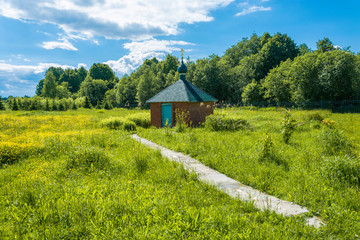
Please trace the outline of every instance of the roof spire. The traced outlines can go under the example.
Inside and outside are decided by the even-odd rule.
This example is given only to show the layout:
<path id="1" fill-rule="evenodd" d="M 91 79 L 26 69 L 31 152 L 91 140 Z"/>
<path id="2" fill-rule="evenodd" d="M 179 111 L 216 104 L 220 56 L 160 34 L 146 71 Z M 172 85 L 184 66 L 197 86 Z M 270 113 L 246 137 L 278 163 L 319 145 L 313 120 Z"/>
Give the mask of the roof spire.
<path id="1" fill-rule="evenodd" d="M 178 69 L 179 75 L 180 73 L 180 79 L 185 80 L 185 75 L 187 71 L 187 68 L 183 61 L 183 54 L 184 50 L 182 48 L 181 50 L 181 63 Z"/>

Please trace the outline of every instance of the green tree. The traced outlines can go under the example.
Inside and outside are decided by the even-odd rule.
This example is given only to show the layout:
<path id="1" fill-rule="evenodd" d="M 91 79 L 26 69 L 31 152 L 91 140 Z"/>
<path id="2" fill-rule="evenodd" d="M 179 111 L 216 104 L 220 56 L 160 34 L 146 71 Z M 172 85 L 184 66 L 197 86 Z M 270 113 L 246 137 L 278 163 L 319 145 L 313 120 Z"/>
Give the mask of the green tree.
<path id="1" fill-rule="evenodd" d="M 89 70 L 89 76 L 93 79 L 109 80 L 113 80 L 115 77 L 115 75 L 111 68 L 106 64 L 96 63 L 94 63 Z"/>
<path id="2" fill-rule="evenodd" d="M 18 111 L 19 109 L 19 107 L 17 99 L 13 99 L 11 109 L 13 111 Z"/>
<path id="3" fill-rule="evenodd" d="M 78 109 L 76 104 L 75 101 L 73 101 L 71 107 L 72 110 L 77 110 Z"/>
<path id="4" fill-rule="evenodd" d="M 67 84 L 64 84 L 56 86 L 56 97 L 58 97 L 60 99 L 64 98 L 68 98 L 70 95 L 70 93 L 68 89 Z"/>
<path id="5" fill-rule="evenodd" d="M 272 38 L 268 40 L 266 44 L 264 45 L 259 53 L 261 56 L 263 64 L 263 67 L 259 76 L 259 79 L 255 79 L 258 80 L 264 78 L 271 69 L 277 66 L 282 62 L 288 59 L 293 59 L 299 55 L 299 50 L 296 45 L 294 41 L 285 34 L 276 33 Z"/>
<path id="6" fill-rule="evenodd" d="M 91 101 L 90 101 L 89 97 L 85 96 L 84 107 L 85 108 L 91 109 L 92 107 Z"/>
<path id="7" fill-rule="evenodd" d="M 91 77 L 87 77 L 80 87 L 80 95 L 88 97 L 91 102 L 91 103 L 94 107 L 98 101 L 102 101 L 104 97 L 106 92 L 108 89 L 105 81 L 96 79 L 94 81 Z"/>
<path id="8" fill-rule="evenodd" d="M 44 79 L 41 79 L 37 85 L 36 88 L 35 94 L 39 96 L 41 95 L 44 83 Z"/>
<path id="9" fill-rule="evenodd" d="M 29 109 L 29 110 L 33 111 L 34 110 L 38 110 L 38 105 L 39 105 L 36 99 L 33 99 L 31 102 Z"/>
<path id="10" fill-rule="evenodd" d="M 223 58 L 232 68 L 237 66 L 244 57 L 250 56 L 256 54 L 260 51 L 263 43 L 264 45 L 267 41 L 269 36 L 268 32 L 262 36 L 264 37 L 259 37 L 255 34 L 253 34 L 250 38 L 244 38 L 239 42 L 228 49 L 226 51 L 223 57 Z"/>
<path id="11" fill-rule="evenodd" d="M 61 111 L 65 111 L 66 110 L 64 105 L 60 100 L 58 110 Z"/>
<path id="12" fill-rule="evenodd" d="M 137 90 L 137 86 L 138 82 L 133 79 L 132 77 L 128 77 L 126 76 L 122 78 L 121 78 L 116 88 L 117 90 L 117 96 L 119 104 L 123 106 L 126 104 L 132 104 L 136 103 L 137 99 L 136 98 Z"/>
<path id="13" fill-rule="evenodd" d="M 301 44 L 299 47 L 299 51 L 300 55 L 304 55 L 313 51 L 304 43 L 305 44 Z"/>
<path id="14" fill-rule="evenodd" d="M 266 97 L 271 98 L 277 101 L 288 100 L 290 95 L 292 101 L 301 105 L 307 102 L 319 101 L 324 100 L 328 101 L 339 100 L 345 100 L 353 98 L 357 94 L 354 85 L 358 80 L 360 76 L 356 68 L 356 56 L 351 53 L 339 50 L 335 50 L 329 52 L 319 53 L 321 52 L 310 53 L 296 58 L 292 61 L 288 60 L 275 69 L 272 70 L 265 80 L 263 84 L 266 90 Z"/>
<path id="15" fill-rule="evenodd" d="M 47 100 L 46 98 L 45 103 L 44 110 L 47 111 L 51 111 L 51 107 L 50 106 L 48 98 Z"/>
<path id="16" fill-rule="evenodd" d="M 78 71 L 71 69 L 66 69 L 61 76 L 60 75 L 59 82 L 60 84 L 65 83 L 67 83 L 68 89 L 71 93 L 75 93 L 79 91 L 82 80 L 80 75 Z"/>
<path id="17" fill-rule="evenodd" d="M 50 72 L 52 73 L 55 78 L 55 80 L 57 83 L 59 79 L 62 74 L 63 74 L 64 71 L 65 70 L 60 67 L 52 67 L 54 66 L 50 67 L 45 71 L 45 76 Z"/>
<path id="18" fill-rule="evenodd" d="M 56 88 L 57 84 L 56 83 L 56 79 L 52 72 L 50 71 L 48 71 L 45 78 L 44 83 L 44 85 L 42 91 L 42 96 L 51 98 L 55 98 L 56 96 Z"/>
<path id="19" fill-rule="evenodd" d="M 3 103 L 2 98 L 0 95 L 0 110 L 6 110 L 6 108 L 4 102 Z"/>
<path id="20" fill-rule="evenodd" d="M 330 39 L 325 37 L 326 38 L 320 39 L 322 40 L 317 41 L 317 51 L 323 53 L 328 52 L 334 50 L 335 50 L 335 46 L 334 48 L 332 41 L 331 43 Z"/>
<path id="21" fill-rule="evenodd" d="M 229 94 L 228 93 L 229 79 L 227 74 L 228 70 L 224 63 L 220 62 L 220 58 L 216 55 L 212 55 L 208 58 L 201 59 L 196 62 L 196 69 L 192 80 L 193 84 L 205 91 L 216 98 L 220 100 L 227 100 Z"/>
<path id="22" fill-rule="evenodd" d="M 88 74 L 88 71 L 83 67 L 79 67 L 81 68 L 77 69 L 78 76 L 80 77 L 80 82 L 83 82 Z"/>
<path id="23" fill-rule="evenodd" d="M 291 88 L 291 72 L 293 61 L 289 59 L 288 60 L 279 65 L 278 67 L 271 70 L 264 80 L 262 85 L 265 89 L 265 96 L 268 100 L 278 102 L 276 103 L 286 102 L 290 102 L 292 97 Z"/>
<path id="24" fill-rule="evenodd" d="M 242 95 L 242 101 L 247 104 L 256 103 L 264 101 L 263 94 L 263 92 L 260 84 L 258 84 L 254 79 L 252 82 L 245 87 L 243 92 Z"/>
<path id="25" fill-rule="evenodd" d="M 137 88 L 137 99 L 140 104 L 144 105 L 147 99 L 148 100 L 149 99 L 155 94 L 154 89 L 154 85 L 152 80 L 154 77 L 153 73 L 149 70 L 151 69 L 147 69 L 144 73 L 145 74 L 141 75 Z"/>
<path id="26" fill-rule="evenodd" d="M 176 71 L 179 66 L 179 62 L 177 58 L 176 57 L 169 54 L 168 54 L 162 64 L 163 66 L 163 72 L 166 76 L 171 70 Z"/>

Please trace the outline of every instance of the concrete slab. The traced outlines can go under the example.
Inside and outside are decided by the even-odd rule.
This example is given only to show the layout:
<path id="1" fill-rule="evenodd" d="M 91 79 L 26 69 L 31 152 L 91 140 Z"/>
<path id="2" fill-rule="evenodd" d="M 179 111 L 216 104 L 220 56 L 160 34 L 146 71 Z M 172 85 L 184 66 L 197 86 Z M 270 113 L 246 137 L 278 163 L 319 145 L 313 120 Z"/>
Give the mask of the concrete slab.
<path id="1" fill-rule="evenodd" d="M 231 196 L 243 200 L 241 201 L 253 202 L 256 207 L 262 210 L 268 209 L 284 216 L 293 216 L 309 212 L 306 208 L 288 201 L 282 200 L 273 196 L 263 193 L 249 186 L 247 186 L 219 172 L 204 165 L 195 159 L 181 153 L 173 151 L 154 143 L 133 133 L 132 138 L 151 148 L 159 150 L 163 156 L 173 161 L 183 164 L 186 169 L 195 172 L 198 176 L 200 180 L 217 187 Z M 318 228 L 325 224 L 321 220 L 316 217 L 311 217 L 305 222 L 309 225 Z"/>

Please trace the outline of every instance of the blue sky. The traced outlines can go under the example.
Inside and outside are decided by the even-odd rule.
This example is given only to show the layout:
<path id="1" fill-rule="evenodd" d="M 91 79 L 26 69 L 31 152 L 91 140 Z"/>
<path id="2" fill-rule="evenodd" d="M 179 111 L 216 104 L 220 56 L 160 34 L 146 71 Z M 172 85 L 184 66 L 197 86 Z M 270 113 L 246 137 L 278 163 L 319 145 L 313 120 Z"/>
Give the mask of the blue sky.
<path id="1" fill-rule="evenodd" d="M 316 49 L 316 41 L 326 36 L 336 45 L 342 47 L 351 46 L 350 50 L 356 53 L 360 51 L 360 0 L 329 1 L 321 0 L 176 0 L 24 0 L 0 0 L 0 95 L 4 97 L 11 95 L 15 96 L 34 95 L 36 85 L 40 79 L 44 78 L 44 71 L 51 66 L 60 66 L 64 68 L 76 68 L 84 65 L 87 69 L 94 63 L 108 63 L 119 77 L 134 70 L 147 58 L 155 57 L 162 59 L 169 53 L 179 57 L 181 47 L 185 50 L 184 55 L 194 60 L 214 54 L 223 55 L 226 49 L 254 33 L 261 35 L 265 32 L 272 34 L 279 32 L 288 34 L 297 44 L 306 43 L 311 49 Z"/>

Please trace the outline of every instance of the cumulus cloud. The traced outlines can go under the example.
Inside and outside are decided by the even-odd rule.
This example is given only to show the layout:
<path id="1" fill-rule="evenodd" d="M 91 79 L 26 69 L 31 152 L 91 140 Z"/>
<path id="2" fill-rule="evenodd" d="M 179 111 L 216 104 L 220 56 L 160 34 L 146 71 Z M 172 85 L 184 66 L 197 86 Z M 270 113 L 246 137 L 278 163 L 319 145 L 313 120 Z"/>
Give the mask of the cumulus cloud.
<path id="1" fill-rule="evenodd" d="M 19 76 L 22 76 L 30 74 L 37 74 L 44 73 L 48 68 L 52 66 L 57 67 L 61 67 L 65 69 L 68 68 L 74 68 L 74 67 L 67 65 L 62 65 L 54 63 L 40 63 L 37 65 L 15 65 L 3 62 L 0 62 L 0 75 L 2 76 L 3 74 L 10 73 L 15 73 Z"/>
<path id="2" fill-rule="evenodd" d="M 33 96 L 35 91 L 36 86 L 40 79 L 44 77 L 44 73 L 48 68 L 52 66 L 56 67 L 69 68 L 75 68 L 67 65 L 62 65 L 54 63 L 40 63 L 36 65 L 17 65 L 6 63 L 6 61 L 0 61 L 0 96 L 6 97 L 10 95 L 17 96 L 22 96 L 26 95 Z"/>
<path id="3" fill-rule="evenodd" d="M 108 64 L 117 74 L 121 75 L 130 73 L 143 63 L 144 59 L 149 59 L 155 57 L 161 60 L 167 53 L 171 53 L 174 51 L 180 51 L 181 47 L 179 46 L 194 45 L 191 43 L 183 41 L 164 40 L 150 39 L 152 40 L 136 41 L 130 42 L 124 44 L 124 48 L 129 50 L 130 52 L 129 54 L 122 57 L 118 60 L 111 60 L 104 63 Z"/>
<path id="4" fill-rule="evenodd" d="M 155 36 L 164 35 L 173 35 L 179 32 L 178 25 L 181 23 L 187 23 L 204 22 L 214 20 L 208 13 L 217 8 L 224 7 L 235 0 L 175 0 L 171 1 L 165 0 L 128 0 L 124 1 L 114 0 L 91 0 L 87 1 L 83 0 L 0 0 L 0 15 L 20 20 L 31 20 L 43 23 L 49 23 L 54 24 L 64 31 L 68 35 L 74 35 L 89 39 L 95 36 L 99 36 L 111 39 L 126 39 L 139 40 L 149 39 Z"/>
<path id="5" fill-rule="evenodd" d="M 54 41 L 42 42 L 42 47 L 49 50 L 52 49 L 58 48 L 66 50 L 75 51 L 79 50 L 71 44 L 68 40 L 64 40 L 62 41 Z"/>

